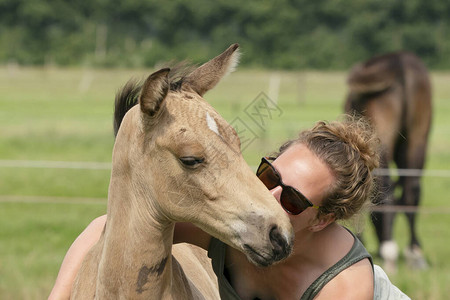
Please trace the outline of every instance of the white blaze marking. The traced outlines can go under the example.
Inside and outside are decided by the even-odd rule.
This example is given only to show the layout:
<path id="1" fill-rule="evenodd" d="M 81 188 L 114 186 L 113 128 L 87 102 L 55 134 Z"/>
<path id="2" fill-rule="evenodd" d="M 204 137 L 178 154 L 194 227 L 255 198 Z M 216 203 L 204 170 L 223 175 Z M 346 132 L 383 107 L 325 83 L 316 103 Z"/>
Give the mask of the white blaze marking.
<path id="1" fill-rule="evenodd" d="M 216 121 L 210 116 L 209 112 L 206 112 L 206 118 L 207 124 L 210 130 L 211 130 L 216 133 L 216 134 L 220 136 L 220 135 Z"/>

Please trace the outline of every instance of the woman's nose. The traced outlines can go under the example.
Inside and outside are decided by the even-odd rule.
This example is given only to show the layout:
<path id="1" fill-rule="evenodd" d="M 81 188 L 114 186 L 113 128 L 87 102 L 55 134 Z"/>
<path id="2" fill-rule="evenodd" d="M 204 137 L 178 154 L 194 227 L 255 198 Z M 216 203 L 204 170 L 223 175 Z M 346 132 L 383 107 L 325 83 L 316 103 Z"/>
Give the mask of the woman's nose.
<path id="1" fill-rule="evenodd" d="M 275 198 L 279 201 L 280 201 L 281 191 L 282 193 L 282 187 L 278 185 L 274 188 L 270 190 L 270 191 Z"/>

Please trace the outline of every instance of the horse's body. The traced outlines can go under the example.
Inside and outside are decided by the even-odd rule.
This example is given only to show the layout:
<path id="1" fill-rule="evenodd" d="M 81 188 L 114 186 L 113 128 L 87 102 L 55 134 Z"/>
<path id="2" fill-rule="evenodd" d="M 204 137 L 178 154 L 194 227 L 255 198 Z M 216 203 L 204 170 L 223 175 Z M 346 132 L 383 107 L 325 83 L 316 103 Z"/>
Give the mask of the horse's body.
<path id="1" fill-rule="evenodd" d="M 222 54 L 175 82 L 170 82 L 168 69 L 163 69 L 149 76 L 142 87 L 128 84 L 116 98 L 115 126 L 118 130 L 113 152 L 111 177 L 108 197 L 107 220 L 104 230 L 98 242 L 87 255 L 77 276 L 72 295 L 76 299 L 218 299 L 217 282 L 203 250 L 184 244 L 172 246 L 175 222 L 192 222 L 203 230 L 245 253 L 250 261 L 258 265 L 269 265 L 287 256 L 290 252 L 293 241 L 293 231 L 288 217 L 271 194 L 252 172 L 241 155 L 239 139 L 233 129 L 201 96 L 215 85 L 236 63 L 238 45 L 233 45 Z M 139 104 L 135 105 L 139 94 Z"/>
<path id="2" fill-rule="evenodd" d="M 388 168 L 390 162 L 395 162 L 398 169 L 411 169 L 422 170 L 424 166 L 427 145 L 432 115 L 431 86 L 428 73 L 423 63 L 415 55 L 405 52 L 398 52 L 375 57 L 353 68 L 348 78 L 349 90 L 345 106 L 347 112 L 355 111 L 368 117 L 372 123 L 380 139 L 382 148 L 381 163 L 381 168 Z M 400 199 L 394 199 L 393 192 L 395 186 L 389 176 L 380 176 L 379 191 L 376 198 L 376 204 L 383 205 L 405 205 L 418 207 L 420 200 L 421 187 L 420 176 L 400 176 L 397 184 L 403 189 Z M 387 268 L 395 268 L 395 264 L 398 254 L 396 243 L 392 240 L 392 231 L 394 212 L 373 212 L 372 218 L 380 244 L 379 252 L 387 264 Z M 417 268 L 426 268 L 426 262 L 421 254 L 420 244 L 417 238 L 415 224 L 416 212 L 406 212 L 410 230 L 410 248 L 405 250 L 407 257 L 411 258 Z"/>

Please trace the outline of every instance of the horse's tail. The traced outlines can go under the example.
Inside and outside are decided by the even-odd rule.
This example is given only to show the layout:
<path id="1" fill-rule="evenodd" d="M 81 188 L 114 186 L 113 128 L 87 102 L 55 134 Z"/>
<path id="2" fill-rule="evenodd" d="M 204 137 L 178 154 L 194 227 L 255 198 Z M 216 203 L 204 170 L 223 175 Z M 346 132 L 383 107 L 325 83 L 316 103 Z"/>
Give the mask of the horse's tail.
<path id="1" fill-rule="evenodd" d="M 134 79 L 130 79 L 116 94 L 115 100 L 113 125 L 114 127 L 114 135 L 116 136 L 120 127 L 122 121 L 126 113 L 134 106 L 138 103 L 140 93 L 142 88 L 143 82 L 139 80 Z"/>

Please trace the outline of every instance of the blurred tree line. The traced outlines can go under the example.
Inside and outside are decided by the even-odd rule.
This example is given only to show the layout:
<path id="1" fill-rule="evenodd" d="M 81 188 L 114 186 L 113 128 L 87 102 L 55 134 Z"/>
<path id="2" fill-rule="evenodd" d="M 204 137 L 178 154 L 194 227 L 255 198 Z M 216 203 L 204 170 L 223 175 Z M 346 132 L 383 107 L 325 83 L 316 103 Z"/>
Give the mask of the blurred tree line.
<path id="1" fill-rule="evenodd" d="M 195 62 L 200 62 L 219 53 L 232 43 L 237 42 L 241 44 L 243 52 L 242 63 L 247 66 L 289 69 L 345 69 L 354 63 L 374 55 L 396 50 L 409 50 L 420 56 L 430 68 L 445 69 L 450 67 L 450 17 L 450 1 L 436 0 L 269 0 L 248 1 L 234 0 L 171 0 L 167 1 L 147 0 L 0 0 L 0 64 L 15 63 L 29 65 L 53 64 L 62 65 L 84 65 L 122 67 L 152 67 L 158 63 L 174 59 L 189 59 Z"/>

